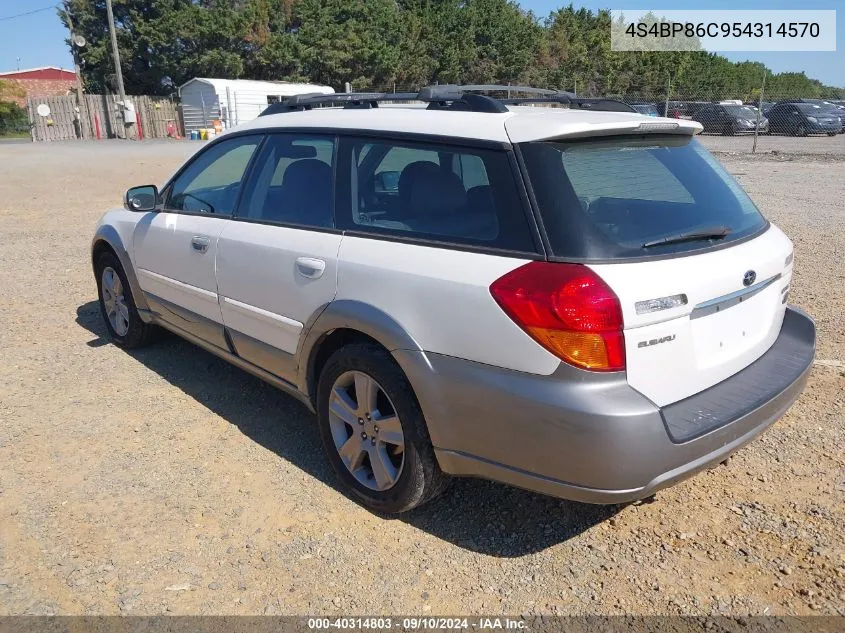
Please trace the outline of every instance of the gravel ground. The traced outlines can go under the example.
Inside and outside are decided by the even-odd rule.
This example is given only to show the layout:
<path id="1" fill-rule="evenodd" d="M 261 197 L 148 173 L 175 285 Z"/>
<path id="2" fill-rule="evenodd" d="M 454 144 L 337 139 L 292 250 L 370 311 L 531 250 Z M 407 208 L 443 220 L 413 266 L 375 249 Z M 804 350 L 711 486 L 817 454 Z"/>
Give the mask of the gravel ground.
<path id="1" fill-rule="evenodd" d="M 757 153 L 777 153 L 807 155 L 814 155 L 818 154 L 827 155 L 845 156 L 845 133 L 832 137 L 815 135 L 806 137 L 795 137 L 780 135 L 764 135 L 758 137 Z M 700 136 L 702 143 L 712 151 L 736 153 L 751 153 L 753 145 L 753 136 L 748 135 L 734 136 L 722 136 L 707 133 Z"/>
<path id="2" fill-rule="evenodd" d="M 771 220 L 779 224 L 795 241 L 797 268 L 791 298 L 817 319 L 820 359 L 799 402 L 768 432 L 722 466 L 658 494 L 654 503 L 597 507 L 564 502 L 482 481 L 458 480 L 445 498 L 399 519 L 386 520 L 368 512 L 340 493 L 324 460 L 312 417 L 293 399 L 172 336 L 143 351 L 126 353 L 105 342 L 87 253 L 94 224 L 104 208 L 117 203 L 127 185 L 163 181 L 197 143 L 0 145 L 0 564 L 0 614 L 460 614 L 841 614 L 845 615 L 845 408 L 845 210 L 841 199 L 845 162 L 722 157 Z"/>

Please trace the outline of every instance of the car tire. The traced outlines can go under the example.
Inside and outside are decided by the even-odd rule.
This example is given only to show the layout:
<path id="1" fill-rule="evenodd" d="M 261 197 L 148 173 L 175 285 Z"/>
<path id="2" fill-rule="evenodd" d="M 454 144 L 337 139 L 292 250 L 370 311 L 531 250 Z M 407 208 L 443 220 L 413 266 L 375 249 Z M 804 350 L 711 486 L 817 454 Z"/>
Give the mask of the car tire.
<path id="1" fill-rule="evenodd" d="M 799 124 L 796 129 L 795 134 L 797 136 L 801 137 L 805 137 L 807 136 L 807 132 L 806 128 L 803 124 Z"/>
<path id="2" fill-rule="evenodd" d="M 95 266 L 100 311 L 111 340 L 120 347 L 127 349 L 142 347 L 152 342 L 158 333 L 158 327 L 143 322 L 138 312 L 131 289 L 122 266 L 117 257 L 112 252 L 104 252 L 97 258 Z"/>
<path id="3" fill-rule="evenodd" d="M 320 434 L 330 464 L 345 488 L 353 498 L 372 510 L 387 514 L 401 513 L 422 505 L 439 495 L 445 488 L 449 479 L 439 468 L 429 436 L 425 420 L 410 383 L 389 352 L 375 344 L 358 343 L 344 346 L 330 357 L 321 371 L 318 383 L 316 404 Z M 387 429 L 378 427 L 379 419 L 390 425 Z M 376 394 L 367 401 L 369 397 L 364 392 Z M 376 476 L 377 469 L 382 478 Z"/>
<path id="4" fill-rule="evenodd" d="M 829 132 L 828 131 L 827 136 L 832 137 L 837 135 L 839 133 L 835 132 Z"/>

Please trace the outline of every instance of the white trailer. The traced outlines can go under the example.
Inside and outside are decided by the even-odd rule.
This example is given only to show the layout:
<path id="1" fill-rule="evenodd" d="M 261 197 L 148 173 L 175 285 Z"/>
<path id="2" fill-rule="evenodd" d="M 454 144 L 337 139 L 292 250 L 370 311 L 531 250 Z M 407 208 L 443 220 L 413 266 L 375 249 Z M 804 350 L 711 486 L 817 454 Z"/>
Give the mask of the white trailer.
<path id="1" fill-rule="evenodd" d="M 185 132 L 212 127 L 213 121 L 220 120 L 227 128 L 256 118 L 267 106 L 291 95 L 309 93 L 318 93 L 327 94 L 334 93 L 334 89 L 328 86 L 314 84 L 206 78 L 194 78 L 179 87 L 179 95 L 181 100 Z"/>

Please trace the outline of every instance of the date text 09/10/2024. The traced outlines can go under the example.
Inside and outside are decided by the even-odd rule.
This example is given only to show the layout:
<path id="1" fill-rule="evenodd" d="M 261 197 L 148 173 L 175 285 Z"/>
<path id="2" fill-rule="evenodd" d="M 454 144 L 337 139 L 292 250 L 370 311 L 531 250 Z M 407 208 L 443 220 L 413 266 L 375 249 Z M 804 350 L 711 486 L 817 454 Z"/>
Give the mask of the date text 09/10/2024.
<path id="1" fill-rule="evenodd" d="M 523 630 L 527 628 L 525 621 L 519 618 L 495 617 L 479 617 L 475 618 L 459 617 L 405 617 L 401 618 L 381 617 L 364 617 L 308 618 L 307 625 L 310 630 L 360 630 L 364 629 L 377 631 L 382 630 L 414 631 L 419 630 L 469 630 L 482 631 L 505 630 Z"/>

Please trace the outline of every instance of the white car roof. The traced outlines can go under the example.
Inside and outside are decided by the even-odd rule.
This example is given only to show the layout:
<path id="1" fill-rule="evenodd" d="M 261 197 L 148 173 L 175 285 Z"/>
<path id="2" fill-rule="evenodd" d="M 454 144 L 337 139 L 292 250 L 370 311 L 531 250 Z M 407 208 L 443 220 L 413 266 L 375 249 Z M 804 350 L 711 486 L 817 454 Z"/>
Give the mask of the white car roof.
<path id="1" fill-rule="evenodd" d="M 510 107 L 508 113 L 487 113 L 441 110 L 428 110 L 423 106 L 408 105 L 394 106 L 385 104 L 377 108 L 363 109 L 326 108 L 266 115 L 236 127 L 232 131 L 257 130 L 268 128 L 324 128 L 424 134 L 512 143 L 561 138 L 571 138 L 630 133 L 644 133 L 653 132 L 692 135 L 702 131 L 701 123 L 689 120 L 653 117 L 635 113 L 594 111 L 575 109 L 522 106 Z"/>

